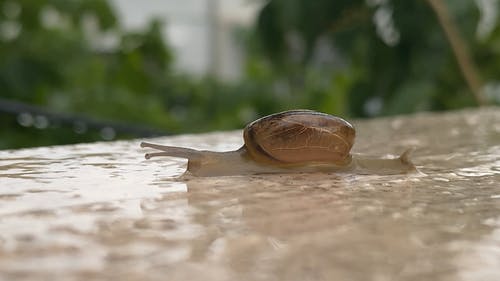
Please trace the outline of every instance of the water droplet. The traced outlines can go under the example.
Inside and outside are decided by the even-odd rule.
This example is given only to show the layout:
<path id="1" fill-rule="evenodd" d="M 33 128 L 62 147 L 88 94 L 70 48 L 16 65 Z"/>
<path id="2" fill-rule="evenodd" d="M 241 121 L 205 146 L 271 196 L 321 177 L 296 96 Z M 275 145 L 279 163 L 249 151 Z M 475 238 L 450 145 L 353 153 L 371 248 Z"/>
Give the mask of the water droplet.
<path id="1" fill-rule="evenodd" d="M 34 118 L 34 127 L 38 129 L 46 129 L 48 127 L 49 123 L 49 121 L 46 116 L 40 115 L 39 115 Z"/>
<path id="2" fill-rule="evenodd" d="M 396 130 L 400 129 L 404 124 L 404 120 L 400 118 L 395 118 L 391 123 L 391 127 Z"/>
<path id="3" fill-rule="evenodd" d="M 364 110 L 366 114 L 370 116 L 374 116 L 380 113 L 381 109 L 382 109 L 383 103 L 382 99 L 378 97 L 376 97 L 369 99 L 364 105 Z"/>
<path id="4" fill-rule="evenodd" d="M 33 125 L 34 120 L 32 115 L 28 113 L 20 113 L 17 117 L 17 121 L 20 125 L 25 127 L 29 127 Z"/>
<path id="5" fill-rule="evenodd" d="M 115 138 L 116 134 L 114 129 L 110 127 L 105 127 L 100 130 L 100 134 L 102 138 L 102 139 L 107 140 L 111 140 Z"/>

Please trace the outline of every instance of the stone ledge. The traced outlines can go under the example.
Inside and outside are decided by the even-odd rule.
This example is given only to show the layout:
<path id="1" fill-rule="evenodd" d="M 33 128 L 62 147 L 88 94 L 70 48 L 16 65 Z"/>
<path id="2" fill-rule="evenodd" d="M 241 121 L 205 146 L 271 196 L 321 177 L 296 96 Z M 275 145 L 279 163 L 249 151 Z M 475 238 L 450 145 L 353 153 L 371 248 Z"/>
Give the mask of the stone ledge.
<path id="1" fill-rule="evenodd" d="M 366 280 L 376 278 L 382 280 L 479 280 L 496 280 L 500 278 L 500 109 L 494 107 L 439 114 L 422 114 L 354 122 L 358 132 L 355 151 L 372 154 L 398 154 L 409 146 L 417 147 L 413 157 L 422 175 L 364 176 L 345 174 L 306 174 L 243 176 L 204 178 L 177 178 L 185 171 L 185 160 L 170 158 L 145 160 L 137 140 L 0 151 L 0 280 L 105 280 L 123 278 L 134 280 Z M 167 144 L 223 151 L 238 148 L 242 143 L 240 131 L 158 138 L 151 141 Z"/>

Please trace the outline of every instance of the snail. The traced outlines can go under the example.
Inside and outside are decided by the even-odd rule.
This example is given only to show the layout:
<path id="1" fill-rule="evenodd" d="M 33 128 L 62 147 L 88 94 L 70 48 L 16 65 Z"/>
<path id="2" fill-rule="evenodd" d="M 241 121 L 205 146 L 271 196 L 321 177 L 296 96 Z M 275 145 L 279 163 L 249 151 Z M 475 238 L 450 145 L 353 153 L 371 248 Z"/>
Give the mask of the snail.
<path id="1" fill-rule="evenodd" d="M 399 174 L 417 170 L 409 159 L 410 150 L 405 151 L 402 155 L 396 158 L 389 159 L 378 157 L 372 157 L 350 153 L 355 137 L 355 130 L 353 126 L 342 118 L 323 113 L 310 110 L 290 110 L 266 116 L 252 122 L 245 127 L 243 133 L 244 145 L 236 151 L 219 152 L 198 150 L 187 148 L 154 144 L 145 142 L 141 142 L 141 147 L 153 148 L 162 151 L 145 154 L 146 159 L 159 156 L 166 156 L 184 158 L 188 159 L 187 171 L 192 175 L 200 176 L 246 175 L 255 174 L 308 172 L 349 172 L 361 174 Z"/>

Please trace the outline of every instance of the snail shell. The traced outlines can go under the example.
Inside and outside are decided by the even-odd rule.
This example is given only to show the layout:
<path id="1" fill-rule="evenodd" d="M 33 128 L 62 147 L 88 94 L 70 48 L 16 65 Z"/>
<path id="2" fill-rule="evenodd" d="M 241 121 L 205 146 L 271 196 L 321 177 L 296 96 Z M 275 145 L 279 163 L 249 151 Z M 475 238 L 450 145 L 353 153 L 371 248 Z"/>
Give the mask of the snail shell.
<path id="1" fill-rule="evenodd" d="M 247 125 L 244 131 L 244 139 L 246 148 L 251 157 L 257 161 L 266 162 L 277 162 L 293 164 L 311 162 L 328 162 L 340 164 L 349 160 L 350 156 L 350 150 L 354 143 L 355 131 L 352 125 L 343 119 L 335 116 L 309 110 L 291 110 L 267 116 L 259 119 Z"/>

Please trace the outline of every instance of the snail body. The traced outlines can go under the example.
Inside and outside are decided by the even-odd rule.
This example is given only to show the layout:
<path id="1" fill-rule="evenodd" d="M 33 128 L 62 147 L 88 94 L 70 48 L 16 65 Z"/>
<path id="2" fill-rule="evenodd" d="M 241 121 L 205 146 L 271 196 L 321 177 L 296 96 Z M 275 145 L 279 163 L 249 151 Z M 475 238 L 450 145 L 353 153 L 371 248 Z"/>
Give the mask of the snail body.
<path id="1" fill-rule="evenodd" d="M 167 156 L 184 158 L 188 159 L 187 171 L 191 174 L 197 176 L 208 176 L 310 172 L 351 172 L 363 174 L 396 174 L 414 171 L 415 167 L 409 159 L 409 149 L 398 158 L 388 159 L 377 157 L 369 157 L 350 153 L 355 137 L 355 131 L 353 126 L 342 118 L 310 110 L 290 110 L 263 117 L 247 125 L 243 131 L 244 145 L 239 149 L 234 151 L 220 152 L 198 150 L 187 148 L 160 145 L 144 142 L 140 146 L 152 148 L 162 151 L 144 155 L 147 159 L 158 156 Z"/>

